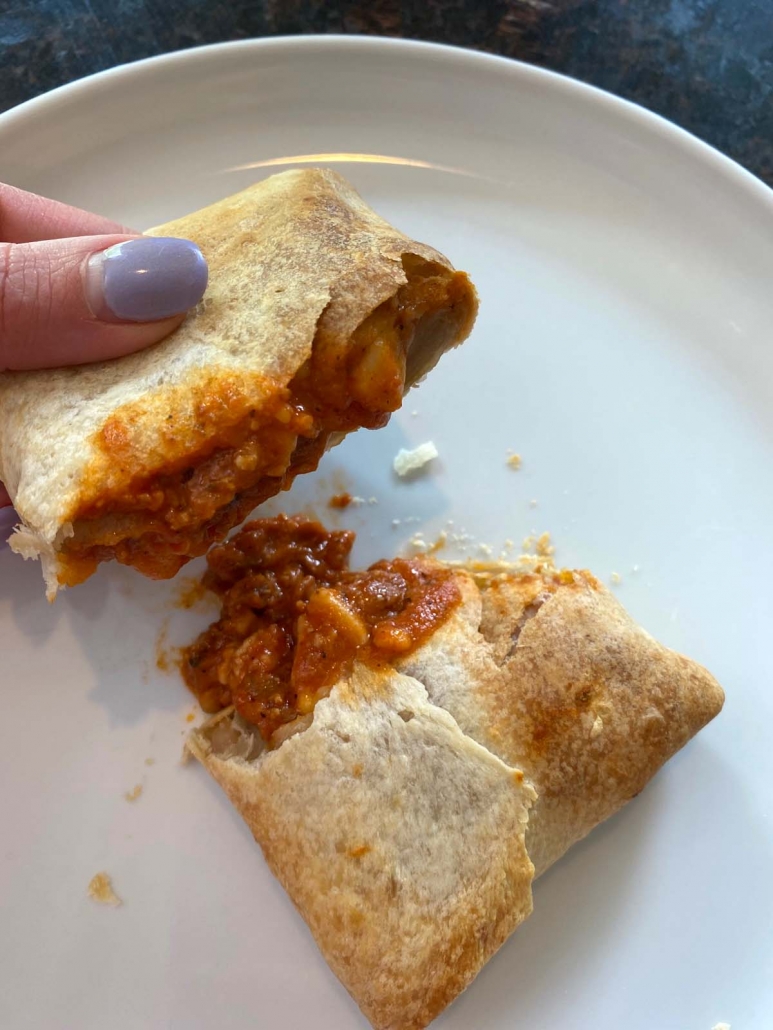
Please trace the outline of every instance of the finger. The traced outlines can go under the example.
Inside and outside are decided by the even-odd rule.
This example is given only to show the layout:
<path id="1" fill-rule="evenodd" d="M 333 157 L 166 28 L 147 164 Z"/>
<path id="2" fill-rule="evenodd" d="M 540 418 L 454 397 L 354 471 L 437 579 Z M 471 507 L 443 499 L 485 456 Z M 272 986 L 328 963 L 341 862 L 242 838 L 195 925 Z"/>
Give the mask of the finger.
<path id="1" fill-rule="evenodd" d="M 79 236 L 123 233 L 134 234 L 132 230 L 101 216 L 0 183 L 0 241 L 22 243 Z"/>
<path id="2" fill-rule="evenodd" d="M 0 244 L 0 369 L 19 370 L 77 364 L 116 357 L 144 348 L 168 335 L 181 321 L 186 311 L 201 299 L 207 283 L 207 265 L 199 249 L 191 241 L 157 237 L 98 236 L 20 244 Z"/>

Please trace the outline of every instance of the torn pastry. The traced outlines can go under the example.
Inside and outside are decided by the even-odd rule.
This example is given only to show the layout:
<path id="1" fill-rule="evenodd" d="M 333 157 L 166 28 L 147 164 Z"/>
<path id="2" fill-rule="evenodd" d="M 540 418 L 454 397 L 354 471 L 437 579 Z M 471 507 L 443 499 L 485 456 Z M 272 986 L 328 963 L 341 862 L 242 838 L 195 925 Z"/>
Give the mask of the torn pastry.
<path id="1" fill-rule="evenodd" d="M 283 518 L 255 522 L 209 554 L 206 582 L 221 598 L 221 617 L 189 649 L 182 662 L 185 677 L 208 711 L 221 710 L 190 737 L 189 747 L 229 795 L 310 928 L 330 965 L 377 1030 L 421 1030 L 468 984 L 531 909 L 531 882 L 572 845 L 638 793 L 666 761 L 722 709 L 723 691 L 705 669 L 655 642 L 590 573 L 544 569 L 522 574 L 503 565 L 450 565 L 425 557 L 378 562 L 364 573 L 347 570 L 353 533 L 327 532 L 313 521 Z"/>
<path id="2" fill-rule="evenodd" d="M 0 375 L 0 476 L 21 519 L 10 546 L 25 557 L 41 558 L 50 599 L 60 587 L 82 583 L 102 561 L 117 560 L 155 578 L 171 578 L 189 558 L 202 554 L 264 500 L 289 486 L 297 474 L 314 469 L 325 450 L 355 428 L 383 426 L 409 389 L 470 332 L 478 306 L 474 288 L 441 254 L 402 235 L 372 211 L 344 178 L 329 170 L 309 169 L 283 172 L 203 210 L 151 230 L 149 234 L 190 238 L 200 246 L 209 264 L 209 285 L 202 301 L 175 332 L 151 349 L 108 362 L 53 371 L 7 372 Z"/>

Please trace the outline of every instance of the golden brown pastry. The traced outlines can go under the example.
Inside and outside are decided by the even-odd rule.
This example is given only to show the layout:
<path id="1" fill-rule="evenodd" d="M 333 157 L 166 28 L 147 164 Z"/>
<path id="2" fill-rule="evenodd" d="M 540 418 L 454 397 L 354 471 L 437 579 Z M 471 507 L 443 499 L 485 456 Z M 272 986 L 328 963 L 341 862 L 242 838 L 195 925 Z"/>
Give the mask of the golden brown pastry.
<path id="1" fill-rule="evenodd" d="M 377 1030 L 421 1030 L 450 1003 L 531 910 L 531 880 L 643 788 L 659 768 L 722 708 L 724 693 L 708 671 L 660 645 L 634 623 L 614 597 L 588 572 L 450 566 L 427 558 L 386 560 L 359 574 L 346 569 L 352 534 L 327 532 L 303 519 L 281 519 L 253 523 L 210 555 L 207 584 L 221 596 L 222 617 L 187 650 L 184 671 L 191 686 L 210 710 L 226 706 L 190 738 L 189 748 L 224 788 L 307 923 L 328 962 Z"/>
<path id="2" fill-rule="evenodd" d="M 408 239 L 375 214 L 343 178 L 332 171 L 312 169 L 284 172 L 201 211 L 151 230 L 150 234 L 192 238 L 200 247 L 209 263 L 209 285 L 203 300 L 176 331 L 151 349 L 109 362 L 53 371 L 7 372 L 0 375 L 0 476 L 22 520 L 10 546 L 26 557 L 41 558 L 49 596 L 90 576 L 101 561 L 116 559 L 154 578 L 170 578 L 189 558 L 202 554 L 266 498 L 289 486 L 296 475 L 315 468 L 325 449 L 358 427 L 381 427 L 401 404 L 403 393 L 433 367 L 444 351 L 462 342 L 470 332 L 478 305 L 471 281 L 433 249 Z"/>

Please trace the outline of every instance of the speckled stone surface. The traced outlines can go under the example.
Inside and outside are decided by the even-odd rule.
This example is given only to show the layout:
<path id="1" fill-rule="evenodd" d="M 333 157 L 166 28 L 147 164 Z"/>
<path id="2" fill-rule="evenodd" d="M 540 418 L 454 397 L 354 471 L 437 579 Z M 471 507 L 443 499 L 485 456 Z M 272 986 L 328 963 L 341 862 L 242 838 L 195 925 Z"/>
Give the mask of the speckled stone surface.
<path id="1" fill-rule="evenodd" d="M 29 0 L 0 0 L 0 111 L 45 91 L 112 65 L 194 45 L 269 35 L 308 33 L 363 33 L 438 41 L 475 48 L 531 62 L 581 79 L 648 107 L 703 138 L 773 185 L 773 0 L 31 0 Z"/>

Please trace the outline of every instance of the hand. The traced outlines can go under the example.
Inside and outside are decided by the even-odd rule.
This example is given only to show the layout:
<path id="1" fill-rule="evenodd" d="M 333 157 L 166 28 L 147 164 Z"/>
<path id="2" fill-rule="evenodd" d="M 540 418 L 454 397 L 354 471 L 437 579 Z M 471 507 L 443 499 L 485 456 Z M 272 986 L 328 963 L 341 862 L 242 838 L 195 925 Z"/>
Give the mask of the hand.
<path id="1" fill-rule="evenodd" d="M 0 371 L 50 368 L 114 358 L 148 346 L 167 336 L 183 320 L 188 309 L 200 301 L 207 284 L 207 265 L 197 246 L 188 240 L 146 237 L 101 217 L 0 183 Z M 11 501 L 0 483 L 0 509 Z"/>

